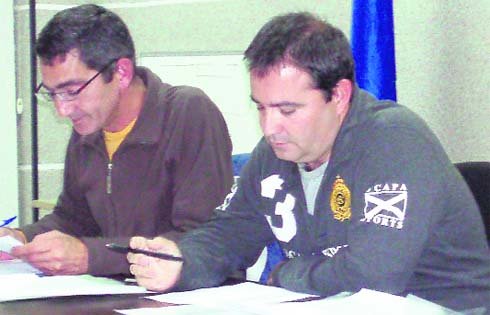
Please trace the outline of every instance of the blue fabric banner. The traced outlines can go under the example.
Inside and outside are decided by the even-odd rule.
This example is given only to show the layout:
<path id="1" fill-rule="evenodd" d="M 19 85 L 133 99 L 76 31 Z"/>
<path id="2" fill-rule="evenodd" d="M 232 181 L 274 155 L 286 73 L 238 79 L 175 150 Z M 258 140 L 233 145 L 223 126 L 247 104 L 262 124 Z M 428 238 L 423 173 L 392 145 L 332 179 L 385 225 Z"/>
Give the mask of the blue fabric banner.
<path id="1" fill-rule="evenodd" d="M 394 43 L 393 4 L 392 0 L 353 0 L 351 41 L 356 70 L 356 79 L 359 86 L 375 95 L 380 99 L 390 99 L 396 101 L 396 73 Z"/>

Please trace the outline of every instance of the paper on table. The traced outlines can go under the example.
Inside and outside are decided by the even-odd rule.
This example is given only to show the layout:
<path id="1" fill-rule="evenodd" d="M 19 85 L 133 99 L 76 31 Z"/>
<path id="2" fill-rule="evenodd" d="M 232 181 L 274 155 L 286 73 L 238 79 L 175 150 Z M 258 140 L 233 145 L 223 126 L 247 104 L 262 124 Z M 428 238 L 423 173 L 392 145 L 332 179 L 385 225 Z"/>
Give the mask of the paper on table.
<path id="1" fill-rule="evenodd" d="M 5 301 L 39 298 L 59 296 L 88 295 L 119 294 L 124 294 L 143 293 L 148 291 L 142 287 L 131 285 L 126 285 L 125 283 L 112 279 L 92 276 L 88 275 L 70 276 L 40 276 L 30 273 L 23 274 L 1 275 L 0 280 L 1 284 L 0 289 L 0 302 Z"/>
<path id="2" fill-rule="evenodd" d="M 420 299 L 410 299 L 385 293 L 367 289 L 363 289 L 358 292 L 347 296 L 336 296 L 312 301 L 296 303 L 285 303 L 265 306 L 255 305 L 249 306 L 249 311 L 259 314 L 264 314 L 299 313 L 311 315 L 325 315 L 325 310 L 328 310 L 328 315 L 353 314 L 380 315 L 389 315 L 393 314 L 404 315 L 410 315 L 414 314 L 421 315 L 440 315 L 457 314 L 436 304 Z"/>
<path id="3" fill-rule="evenodd" d="M 411 294 L 408 294 L 406 298 L 408 300 L 414 305 L 416 304 L 419 306 L 425 305 L 428 309 L 430 307 L 433 309 L 438 311 L 440 313 L 435 313 L 438 314 L 457 315 L 457 314 L 461 315 L 461 312 L 456 311 L 446 308 L 435 303 L 421 298 Z M 464 314 L 470 315 L 471 314 L 476 315 L 478 314 L 484 314 L 484 310 L 480 308 L 481 312 L 482 313 L 480 313 L 475 309 L 474 308 L 474 312 L 465 312 Z"/>
<path id="4" fill-rule="evenodd" d="M 236 306 L 242 304 L 246 305 L 250 303 L 257 304 L 279 303 L 280 302 L 301 299 L 312 295 L 294 292 L 282 288 L 267 286 L 249 282 L 245 282 L 240 284 L 210 288 L 206 288 L 189 291 L 169 293 L 146 297 L 157 301 L 178 304 L 210 305 L 211 306 L 219 304 L 221 306 L 228 304 Z"/>
<path id="5" fill-rule="evenodd" d="M 8 260 L 0 261 L 0 278 L 1 280 L 1 276 L 7 275 L 22 274 L 40 274 L 41 272 L 37 269 L 31 265 L 19 259 L 15 259 L 13 260 Z"/>
<path id="6" fill-rule="evenodd" d="M 160 314 L 173 315 L 208 314 L 219 315 L 223 314 L 246 315 L 291 314 L 325 315 L 325 314 L 334 315 L 354 314 L 375 315 L 386 315 L 390 314 L 407 315 L 452 315 L 460 313 L 451 311 L 431 302 L 419 298 L 409 297 L 405 298 L 381 292 L 365 289 L 353 294 L 346 292 L 327 298 L 301 302 L 271 303 L 263 303 L 252 301 L 247 298 L 248 303 L 239 305 L 225 302 L 221 303 L 221 296 L 217 296 L 213 302 L 218 306 L 202 305 L 187 305 L 148 309 L 115 310 L 118 312 L 127 315 L 147 315 Z M 233 287 L 222 287 L 225 292 Z"/>
<path id="7" fill-rule="evenodd" d="M 127 315 L 193 315 L 197 314 L 202 315 L 231 315 L 229 314 L 238 315 L 257 315 L 257 313 L 251 313 L 243 308 L 233 307 L 228 305 L 227 307 L 214 306 L 192 305 L 181 305 L 179 306 L 172 306 L 152 308 L 127 309 L 123 310 L 114 310 L 116 312 Z"/>
<path id="8" fill-rule="evenodd" d="M 23 245 L 20 241 L 9 235 L 4 236 L 0 237 L 0 251 L 7 252 L 5 253 L 10 253 L 11 249 L 16 246 Z"/>
<path id="9" fill-rule="evenodd" d="M 29 264 L 18 259 L 14 259 L 12 260 L 6 260 L 0 261 L 0 275 L 7 275 L 25 273 L 40 273 L 40 271 L 34 267 Z M 0 237 L 0 251 L 4 252 L 9 253 L 13 247 L 23 245 L 20 241 L 16 239 L 9 235 Z"/>

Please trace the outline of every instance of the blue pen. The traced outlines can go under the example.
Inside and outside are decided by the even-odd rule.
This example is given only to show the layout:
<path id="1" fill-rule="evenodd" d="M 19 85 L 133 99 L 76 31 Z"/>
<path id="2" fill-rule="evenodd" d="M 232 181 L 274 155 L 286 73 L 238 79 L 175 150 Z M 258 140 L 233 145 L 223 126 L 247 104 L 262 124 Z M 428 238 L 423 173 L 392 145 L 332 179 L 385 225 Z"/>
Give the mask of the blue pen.
<path id="1" fill-rule="evenodd" d="M 0 227 L 2 227 L 6 226 L 16 219 L 17 216 L 14 216 L 8 219 L 2 220 L 1 219 L 2 223 L 0 225 Z"/>

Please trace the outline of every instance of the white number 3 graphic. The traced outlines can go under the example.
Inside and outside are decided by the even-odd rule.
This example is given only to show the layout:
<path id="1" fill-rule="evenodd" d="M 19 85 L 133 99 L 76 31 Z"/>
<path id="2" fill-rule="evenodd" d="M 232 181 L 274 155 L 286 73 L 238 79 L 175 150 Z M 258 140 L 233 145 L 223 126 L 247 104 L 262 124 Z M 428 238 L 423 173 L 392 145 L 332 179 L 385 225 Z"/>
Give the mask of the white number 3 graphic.
<path id="1" fill-rule="evenodd" d="M 283 242 L 288 242 L 296 235 L 297 229 L 296 221 L 294 215 L 292 211 L 295 205 L 295 198 L 291 194 L 287 194 L 285 200 L 281 202 L 276 203 L 275 214 L 282 217 L 282 227 L 275 227 L 272 223 L 271 216 L 267 215 L 266 214 L 266 218 L 273 232 L 277 239 Z"/>

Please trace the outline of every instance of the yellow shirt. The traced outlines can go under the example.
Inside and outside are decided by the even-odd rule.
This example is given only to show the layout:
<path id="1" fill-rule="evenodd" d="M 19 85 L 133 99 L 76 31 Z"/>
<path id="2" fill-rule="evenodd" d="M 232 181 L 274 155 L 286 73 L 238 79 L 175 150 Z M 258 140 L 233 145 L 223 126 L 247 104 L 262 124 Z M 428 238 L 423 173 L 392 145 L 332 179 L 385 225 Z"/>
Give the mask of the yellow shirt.
<path id="1" fill-rule="evenodd" d="M 117 132 L 113 132 L 103 131 L 104 135 L 105 143 L 107 152 L 110 160 L 112 160 L 112 157 L 114 153 L 115 153 L 122 142 L 132 129 L 133 128 L 136 121 L 136 119 L 134 119 L 122 130 Z"/>

